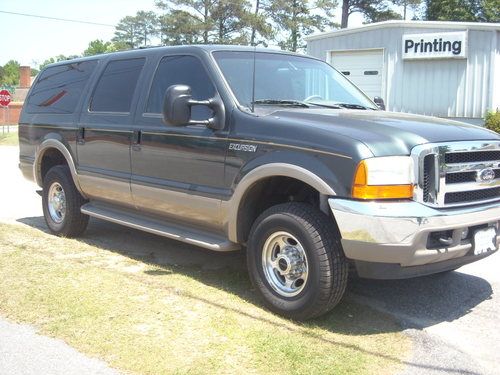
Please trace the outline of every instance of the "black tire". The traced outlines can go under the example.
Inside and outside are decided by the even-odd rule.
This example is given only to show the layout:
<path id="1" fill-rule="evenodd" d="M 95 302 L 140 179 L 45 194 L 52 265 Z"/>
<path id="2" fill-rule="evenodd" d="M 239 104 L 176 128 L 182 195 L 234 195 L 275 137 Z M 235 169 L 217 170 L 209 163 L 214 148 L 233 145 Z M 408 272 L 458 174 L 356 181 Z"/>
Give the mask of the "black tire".
<path id="1" fill-rule="evenodd" d="M 75 186 L 68 166 L 62 165 L 58 165 L 51 168 L 47 173 L 44 179 L 43 184 L 42 204 L 45 221 L 50 231 L 54 234 L 64 237 L 75 237 L 81 235 L 85 230 L 88 224 L 89 217 L 81 213 L 80 208 L 86 201 L 77 190 Z M 51 214 L 49 206 L 49 192 L 52 186 L 58 187 L 57 183 L 61 187 L 65 197 L 65 207 L 64 214 L 61 214 L 60 221 L 55 219 L 53 215 L 57 216 L 60 211 L 55 214 Z"/>
<path id="2" fill-rule="evenodd" d="M 251 281 L 269 309 L 279 314 L 295 320 L 305 320 L 320 316 L 332 309 L 341 299 L 346 289 L 349 267 L 340 244 L 340 235 L 335 225 L 331 219 L 312 206 L 304 203 L 286 203 L 271 207 L 261 214 L 253 224 L 249 237 L 247 248 L 247 261 Z M 293 296 L 282 295 L 276 291 L 276 283 L 269 281 L 271 272 L 264 270 L 263 254 L 270 245 L 265 246 L 267 241 L 283 231 L 292 235 L 298 240 L 299 246 L 307 256 L 307 271 L 306 282 L 302 282 L 303 289 Z M 279 273 L 276 267 L 275 276 Z M 283 253 L 280 249 L 278 254 Z"/>

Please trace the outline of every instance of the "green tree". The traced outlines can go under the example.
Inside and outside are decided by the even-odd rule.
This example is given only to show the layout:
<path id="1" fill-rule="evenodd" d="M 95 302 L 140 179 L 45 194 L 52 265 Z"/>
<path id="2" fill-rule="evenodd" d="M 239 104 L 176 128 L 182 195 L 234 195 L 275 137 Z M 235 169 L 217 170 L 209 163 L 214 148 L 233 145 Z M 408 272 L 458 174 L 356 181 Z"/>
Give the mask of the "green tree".
<path id="1" fill-rule="evenodd" d="M 342 9 L 341 28 L 345 28 L 348 27 L 348 17 L 354 13 L 362 13 L 364 16 L 367 23 L 384 21 L 392 19 L 402 19 L 401 15 L 390 9 L 388 1 L 382 0 L 343 0 L 342 5 Z M 396 3 L 393 1 L 411 1 L 409 0 L 391 0 L 391 2 Z"/>
<path id="2" fill-rule="evenodd" d="M 412 9 L 414 11 L 418 9 L 421 5 L 423 1 L 421 0 L 391 0 L 391 2 L 395 5 L 403 8 L 403 15 L 402 20 L 406 20 L 407 16 L 407 12 L 408 8 Z"/>
<path id="3" fill-rule="evenodd" d="M 159 24 L 157 15 L 151 11 L 138 11 L 135 17 L 137 24 L 139 36 L 138 35 L 139 41 L 142 46 L 147 46 L 151 45 L 151 39 L 158 35 Z"/>
<path id="4" fill-rule="evenodd" d="M 139 27 L 138 22 L 136 17 L 130 16 L 126 16 L 120 20 L 115 29 L 115 35 L 112 41 L 114 42 L 127 44 L 128 48 L 137 48 L 141 45 L 142 39 L 142 34 Z"/>
<path id="5" fill-rule="evenodd" d="M 489 22 L 496 23 L 500 22 L 500 0 L 483 0 L 480 4 L 479 14 L 478 15 L 478 19 L 483 22 Z"/>
<path id="6" fill-rule="evenodd" d="M 226 0 L 224 1 L 218 1 L 215 6 L 211 15 L 215 29 L 214 42 L 218 44 L 249 44 L 249 36 L 247 30 L 249 25 L 251 24 L 252 16 L 250 9 L 251 4 L 245 0 Z"/>
<path id="7" fill-rule="evenodd" d="M 90 42 L 89 43 L 88 48 L 83 51 L 83 56 L 91 56 L 108 52 L 111 52 L 112 42 L 104 42 L 99 39 L 97 39 Z"/>
<path id="8" fill-rule="evenodd" d="M 394 20 L 401 20 L 403 19 L 402 15 L 396 12 L 391 9 L 378 10 L 374 9 L 371 13 L 369 9 L 365 14 L 365 17 L 366 23 L 383 22 L 383 21 Z"/>
<path id="9" fill-rule="evenodd" d="M 178 40 L 185 44 L 193 41 L 205 44 L 213 43 L 236 44 L 234 43 L 247 44 L 249 37 L 249 29 L 252 22 L 251 3 L 247 0 L 172 0 L 166 1 L 160 0 L 156 2 L 157 7 L 165 11 L 165 15 L 161 19 L 162 25 L 161 29 L 162 39 L 170 43 Z"/>
<path id="10" fill-rule="evenodd" d="M 486 22 L 500 22 L 500 0 L 425 0 L 426 7 L 425 14 L 425 20 L 455 21 Z"/>
<path id="11" fill-rule="evenodd" d="M 66 56 L 61 54 L 56 56 L 45 60 L 39 67 L 39 70 L 41 70 L 48 65 L 57 62 L 69 60 L 80 57 L 81 56 L 75 55 Z"/>
<path id="12" fill-rule="evenodd" d="M 255 46 L 262 44 L 262 45 L 267 46 L 268 45 L 267 41 L 274 38 L 275 34 L 271 25 L 267 20 L 270 15 L 270 6 L 273 0 L 255 0 L 254 8 L 253 13 L 250 18 L 250 45 Z"/>
<path id="13" fill-rule="evenodd" d="M 183 15 L 185 19 L 191 18 L 191 21 L 185 27 L 193 27 L 186 34 L 191 34 L 197 32 L 201 33 L 201 42 L 205 44 L 210 43 L 210 32 L 213 31 L 215 23 L 214 23 L 212 15 L 219 0 L 173 0 L 167 1 L 163 0 L 159 0 L 155 2 L 157 7 L 164 10 L 167 15 L 184 10 L 186 12 Z M 178 38 L 174 35 L 168 36 L 165 38 L 173 39 Z M 185 34 L 187 30 L 183 30 Z"/>
<path id="14" fill-rule="evenodd" d="M 3 66 L 2 71 L 0 84 L 14 86 L 19 84 L 19 80 L 20 76 L 19 72 L 20 64 L 15 60 L 10 60 Z"/>
<path id="15" fill-rule="evenodd" d="M 161 44 L 166 45 L 180 45 L 201 43 L 201 38 L 200 33 L 203 27 L 199 19 L 193 16 L 187 11 L 174 9 L 159 18 L 160 30 L 160 36 Z"/>
<path id="16" fill-rule="evenodd" d="M 270 10 L 270 14 L 283 37 L 278 40 L 278 44 L 283 49 L 293 51 L 304 48 L 303 36 L 307 35 L 315 31 L 323 31 L 327 26 L 332 27 L 336 24 L 332 22 L 333 16 L 333 12 L 337 4 L 335 0 L 318 0 L 314 1 L 302 0 L 276 0 L 271 3 Z"/>
<path id="17" fill-rule="evenodd" d="M 469 0 L 426 0 L 426 19 L 429 20 L 452 21 L 476 21 L 474 6 L 473 2 Z"/>

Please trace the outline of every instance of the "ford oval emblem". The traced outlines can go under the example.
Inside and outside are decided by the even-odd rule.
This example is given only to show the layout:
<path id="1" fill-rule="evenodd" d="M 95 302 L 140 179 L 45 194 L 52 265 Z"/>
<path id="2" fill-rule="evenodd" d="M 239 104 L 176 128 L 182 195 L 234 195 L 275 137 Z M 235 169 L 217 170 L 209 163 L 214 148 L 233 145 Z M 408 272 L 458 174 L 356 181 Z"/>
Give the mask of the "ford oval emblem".
<path id="1" fill-rule="evenodd" d="M 495 171 L 491 168 L 486 168 L 477 172 L 477 181 L 480 182 L 487 182 L 491 181 L 495 179 Z"/>

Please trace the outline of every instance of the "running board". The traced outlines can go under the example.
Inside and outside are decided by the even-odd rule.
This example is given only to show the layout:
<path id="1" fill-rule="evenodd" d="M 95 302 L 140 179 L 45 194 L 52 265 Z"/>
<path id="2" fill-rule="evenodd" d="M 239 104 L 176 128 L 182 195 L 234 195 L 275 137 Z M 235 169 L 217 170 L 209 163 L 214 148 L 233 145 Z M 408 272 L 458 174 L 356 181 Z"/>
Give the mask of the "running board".
<path id="1" fill-rule="evenodd" d="M 136 229 L 151 233 L 215 251 L 223 252 L 239 250 L 240 246 L 236 243 L 231 242 L 221 236 L 190 228 L 181 227 L 177 225 L 165 222 L 160 222 L 153 219 L 145 218 L 122 211 L 94 205 L 91 203 L 86 203 L 81 208 L 82 213 L 96 218 L 112 222 Z"/>

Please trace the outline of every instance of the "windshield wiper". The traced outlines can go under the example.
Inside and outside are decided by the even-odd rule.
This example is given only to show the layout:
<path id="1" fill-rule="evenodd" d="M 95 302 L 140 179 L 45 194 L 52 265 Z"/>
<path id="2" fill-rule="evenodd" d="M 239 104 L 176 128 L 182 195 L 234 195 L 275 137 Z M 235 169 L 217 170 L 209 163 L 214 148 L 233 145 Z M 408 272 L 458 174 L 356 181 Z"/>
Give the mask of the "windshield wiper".
<path id="1" fill-rule="evenodd" d="M 307 104 L 313 104 L 311 105 L 322 107 L 336 109 L 340 109 L 341 107 L 341 106 L 335 103 L 336 104 L 327 104 L 315 102 L 307 102 Z"/>
<path id="2" fill-rule="evenodd" d="M 290 106 L 309 108 L 310 107 L 307 103 L 299 101 L 293 100 L 289 100 L 269 99 L 260 99 L 254 101 L 253 104 L 277 105 Z"/>
<path id="3" fill-rule="evenodd" d="M 343 108 L 352 109 L 361 109 L 365 110 L 369 109 L 373 110 L 373 108 L 367 107 L 362 105 L 349 103 L 334 103 L 338 106 Z"/>

